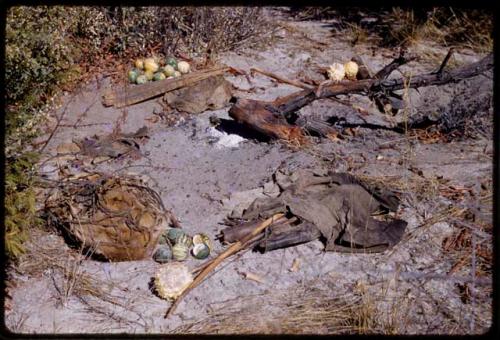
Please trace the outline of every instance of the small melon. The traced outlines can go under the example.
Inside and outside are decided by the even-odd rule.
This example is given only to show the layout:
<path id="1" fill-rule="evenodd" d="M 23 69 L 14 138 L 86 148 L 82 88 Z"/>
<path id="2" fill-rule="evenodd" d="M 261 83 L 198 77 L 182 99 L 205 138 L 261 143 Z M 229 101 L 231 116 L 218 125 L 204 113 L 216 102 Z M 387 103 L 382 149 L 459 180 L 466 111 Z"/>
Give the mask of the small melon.
<path id="1" fill-rule="evenodd" d="M 157 249 L 153 255 L 153 259 L 157 262 L 161 263 L 165 263 L 172 259 L 173 257 L 172 250 L 169 246 L 165 244 Z"/>
<path id="2" fill-rule="evenodd" d="M 154 76 L 154 73 L 152 71 L 148 70 L 146 70 L 144 74 L 146 77 L 148 81 L 152 80 Z"/>
<path id="3" fill-rule="evenodd" d="M 167 60 L 167 65 L 171 65 L 174 69 L 177 68 L 177 60 L 175 58 L 171 57 L 170 56 Z"/>
<path id="4" fill-rule="evenodd" d="M 189 72 L 190 70 L 190 64 L 185 61 L 181 61 L 177 63 L 177 68 L 180 73 L 185 74 Z"/>
<path id="5" fill-rule="evenodd" d="M 179 261 L 183 261 L 188 257 L 189 251 L 189 247 L 186 245 L 181 243 L 177 243 L 172 247 L 172 251 L 173 259 Z"/>
<path id="6" fill-rule="evenodd" d="M 134 64 L 137 69 L 142 70 L 144 69 L 144 60 L 141 58 L 135 60 Z"/>
<path id="7" fill-rule="evenodd" d="M 175 71 L 174 67 L 170 65 L 165 65 L 167 66 L 164 66 L 162 70 L 164 74 L 168 77 L 173 76 L 175 72 Z"/>
<path id="8" fill-rule="evenodd" d="M 210 249 L 207 244 L 203 243 L 197 243 L 199 244 L 195 244 L 192 250 L 192 253 L 195 258 L 200 259 L 204 259 L 208 257 L 210 253 Z"/>
<path id="9" fill-rule="evenodd" d="M 173 76 L 176 77 L 180 77 L 182 75 L 179 71 L 175 71 Z"/>
<path id="10" fill-rule="evenodd" d="M 140 72 L 139 70 L 134 68 L 134 69 L 129 70 L 128 75 L 128 79 L 130 83 L 135 83 L 137 79 L 137 78 L 140 74 Z"/>
<path id="11" fill-rule="evenodd" d="M 136 80 L 136 83 L 139 84 L 144 84 L 148 82 L 148 79 L 146 75 L 144 73 L 143 75 L 139 75 Z"/>
<path id="12" fill-rule="evenodd" d="M 166 79 L 166 77 L 164 73 L 162 72 L 158 72 L 154 74 L 153 79 L 154 81 L 158 81 L 161 80 Z"/>
<path id="13" fill-rule="evenodd" d="M 153 73 L 158 71 L 159 67 L 158 63 L 153 59 L 155 58 L 148 58 L 144 60 L 144 68 L 146 72 L 149 71 L 150 71 Z"/>
<path id="14" fill-rule="evenodd" d="M 169 228 L 165 233 L 167 237 L 170 242 L 175 244 L 179 238 L 183 235 L 185 235 L 185 233 L 182 229 L 178 228 Z"/>

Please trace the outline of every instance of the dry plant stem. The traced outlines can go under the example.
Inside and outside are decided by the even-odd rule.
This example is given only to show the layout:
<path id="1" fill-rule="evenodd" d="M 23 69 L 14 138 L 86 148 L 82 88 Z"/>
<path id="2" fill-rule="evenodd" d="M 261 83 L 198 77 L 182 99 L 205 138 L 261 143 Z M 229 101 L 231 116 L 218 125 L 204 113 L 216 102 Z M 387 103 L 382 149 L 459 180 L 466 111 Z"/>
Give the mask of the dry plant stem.
<path id="1" fill-rule="evenodd" d="M 264 75 L 274 79 L 282 83 L 284 83 L 295 86 L 299 88 L 306 89 L 313 89 L 314 87 L 295 80 L 289 80 L 285 78 L 279 76 L 273 73 L 261 70 L 257 68 L 251 68 L 250 72 L 256 72 Z"/>
<path id="2" fill-rule="evenodd" d="M 241 250 L 247 242 L 253 240 L 251 239 L 273 223 L 277 221 L 285 215 L 280 213 L 274 215 L 260 224 L 254 230 L 241 240 L 235 243 L 211 262 L 211 263 L 198 274 L 190 285 L 173 303 L 170 307 L 165 315 L 165 319 L 174 312 L 177 306 L 184 296 L 203 281 L 203 279 L 225 259 Z"/>

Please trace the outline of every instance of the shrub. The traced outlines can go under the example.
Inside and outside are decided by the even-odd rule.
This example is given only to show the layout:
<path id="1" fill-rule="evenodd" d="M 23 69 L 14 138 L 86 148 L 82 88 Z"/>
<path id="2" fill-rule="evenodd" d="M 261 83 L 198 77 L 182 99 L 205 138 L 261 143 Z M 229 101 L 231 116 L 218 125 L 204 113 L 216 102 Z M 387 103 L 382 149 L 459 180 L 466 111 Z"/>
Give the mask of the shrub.
<path id="1" fill-rule="evenodd" d="M 307 20 L 336 19 L 336 23 L 331 24 L 335 30 L 344 34 L 347 28 L 348 32 L 354 25 L 371 33 L 382 46 L 391 47 L 410 44 L 421 39 L 435 41 L 445 46 L 453 45 L 461 47 L 467 47 L 479 52 L 488 52 L 492 50 L 493 44 L 493 17 L 492 12 L 485 9 L 455 9 L 451 7 L 419 8 L 412 9 L 399 7 L 374 9 L 368 8 L 342 7 L 337 8 L 327 7 L 304 7 L 300 8 L 291 8 L 290 12 L 296 19 Z M 353 33 L 358 34 L 359 29 Z"/>

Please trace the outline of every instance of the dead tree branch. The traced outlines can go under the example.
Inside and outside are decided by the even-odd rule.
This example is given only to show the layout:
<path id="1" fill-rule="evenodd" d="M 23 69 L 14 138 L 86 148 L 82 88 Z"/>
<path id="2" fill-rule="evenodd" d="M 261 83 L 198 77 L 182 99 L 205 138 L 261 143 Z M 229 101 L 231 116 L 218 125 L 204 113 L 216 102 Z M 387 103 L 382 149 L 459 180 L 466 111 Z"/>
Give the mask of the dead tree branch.
<path id="1" fill-rule="evenodd" d="M 402 50 L 398 58 L 394 59 L 391 63 L 387 65 L 378 72 L 373 78 L 378 79 L 384 79 L 388 77 L 392 72 L 401 66 L 407 63 L 416 59 L 416 56 L 406 56 L 406 51 Z"/>
<path id="2" fill-rule="evenodd" d="M 326 86 L 318 92 L 312 89 L 305 89 L 277 99 L 275 101 L 269 102 L 247 99 L 238 99 L 229 111 L 229 115 L 235 120 L 267 135 L 274 138 L 304 142 L 304 131 L 299 127 L 288 123 L 286 117 L 290 114 L 318 99 L 340 95 L 355 94 L 363 94 L 367 95 L 378 92 L 389 93 L 393 91 L 404 89 L 405 87 L 416 88 L 434 85 L 441 85 L 456 82 L 479 75 L 493 67 L 493 53 L 479 61 L 447 72 L 423 74 L 407 77 L 409 78 L 383 79 L 398 67 L 411 59 L 411 57 L 399 57 L 376 74 L 380 79 L 366 79 L 355 81 L 344 81 Z M 443 61 L 442 65 L 447 63 Z"/>

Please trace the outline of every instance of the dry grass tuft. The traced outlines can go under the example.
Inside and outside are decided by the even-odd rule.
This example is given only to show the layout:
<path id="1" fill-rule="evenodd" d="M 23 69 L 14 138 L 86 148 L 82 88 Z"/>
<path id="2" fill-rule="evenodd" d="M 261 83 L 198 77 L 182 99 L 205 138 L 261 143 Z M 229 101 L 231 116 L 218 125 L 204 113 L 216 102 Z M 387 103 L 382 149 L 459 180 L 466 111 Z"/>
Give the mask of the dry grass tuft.
<path id="1" fill-rule="evenodd" d="M 340 8 L 328 7 L 305 7 L 301 8 L 292 8 L 289 13 L 298 20 L 315 20 L 334 19 L 332 25 L 339 35 L 351 35 L 351 42 L 362 42 L 364 35 L 376 38 L 379 42 L 380 46 L 391 47 L 414 44 L 421 41 L 434 42 L 442 46 L 456 46 L 462 48 L 468 48 L 481 53 L 486 53 L 492 51 L 493 45 L 493 16 L 491 11 L 481 10 L 460 9 L 449 7 L 421 8 L 403 8 L 397 7 L 374 10 L 366 8 L 344 7 Z"/>
<path id="2" fill-rule="evenodd" d="M 354 294 L 337 296 L 334 292 L 322 289 L 305 287 L 301 286 L 300 288 L 257 295 L 241 297 L 231 303 L 231 307 L 223 307 L 214 311 L 205 319 L 183 325 L 173 331 L 176 333 L 234 334 L 357 334 L 389 333 L 390 329 L 379 323 L 374 303 L 364 289 L 356 289 Z M 277 312 L 263 315 L 256 314 L 255 306 L 262 302 L 266 300 L 267 308 Z"/>
<path id="3" fill-rule="evenodd" d="M 64 242 L 63 238 L 48 231 L 37 229 L 31 229 L 29 240 L 26 246 L 26 253 L 20 257 L 16 270 L 22 274 L 32 277 L 39 277 L 43 275 L 51 275 L 55 287 L 58 293 L 58 302 L 64 307 L 68 301 L 72 297 L 93 296 L 102 300 L 110 302 L 114 301 L 113 297 L 106 290 L 106 283 L 85 272 L 82 267 L 82 263 L 93 254 L 87 252 L 83 252 L 83 249 L 72 249 Z"/>

